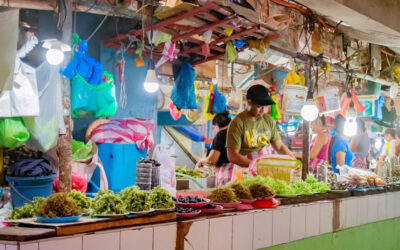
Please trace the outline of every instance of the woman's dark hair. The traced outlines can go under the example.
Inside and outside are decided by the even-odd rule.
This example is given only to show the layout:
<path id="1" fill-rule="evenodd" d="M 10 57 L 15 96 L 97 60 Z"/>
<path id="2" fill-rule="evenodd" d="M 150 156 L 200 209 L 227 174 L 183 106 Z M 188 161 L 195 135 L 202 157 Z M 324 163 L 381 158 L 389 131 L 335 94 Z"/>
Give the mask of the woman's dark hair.
<path id="1" fill-rule="evenodd" d="M 391 135 L 394 139 L 396 136 L 396 130 L 394 129 L 389 128 L 385 130 L 384 135 Z"/>
<path id="2" fill-rule="evenodd" d="M 361 119 L 358 118 L 356 119 L 357 127 L 359 130 L 360 131 L 365 132 L 366 128 L 365 126 L 365 122 Z"/>
<path id="3" fill-rule="evenodd" d="M 344 126 L 346 119 L 340 114 L 336 116 L 334 124 L 334 129 L 336 133 L 336 135 L 331 139 L 328 150 L 328 161 L 330 165 L 332 163 L 331 152 L 332 146 L 338 136 L 343 135 L 344 131 Z"/>
<path id="4" fill-rule="evenodd" d="M 323 126 L 326 126 L 326 119 L 324 115 L 319 116 L 318 118 L 321 122 Z"/>
<path id="5" fill-rule="evenodd" d="M 218 126 L 220 128 L 226 127 L 231 122 L 231 118 L 229 117 L 229 113 L 230 112 L 226 111 L 225 112 L 217 114 L 216 115 L 213 119 L 212 122 L 212 124 Z"/>

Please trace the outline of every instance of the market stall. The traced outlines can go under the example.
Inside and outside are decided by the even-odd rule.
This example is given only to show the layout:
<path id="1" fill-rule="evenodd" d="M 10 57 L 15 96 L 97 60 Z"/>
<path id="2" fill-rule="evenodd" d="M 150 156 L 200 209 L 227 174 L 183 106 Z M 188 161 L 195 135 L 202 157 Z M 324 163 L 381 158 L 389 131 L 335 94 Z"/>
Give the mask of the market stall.
<path id="1" fill-rule="evenodd" d="M 370 24 L 381 35 L 373 39 L 363 33 L 366 26 L 356 18 L 350 19 L 307 1 L 294 2 L 278 0 L 256 1 L 85 1 L 59 0 L 56 7 L 45 1 L 15 1 L 0 4 L 0 30 L 9 35 L 5 40 L 1 38 L 0 111 L 0 249 L 227 249 L 320 249 L 322 243 L 328 249 L 400 249 L 395 233 L 399 227 L 400 173 L 398 169 L 400 156 L 399 105 L 400 66 L 397 42 L 390 39 L 399 36 L 371 17 Z M 326 3 L 334 9 L 345 8 L 340 4 Z M 362 13 L 352 10 L 355 17 Z"/>

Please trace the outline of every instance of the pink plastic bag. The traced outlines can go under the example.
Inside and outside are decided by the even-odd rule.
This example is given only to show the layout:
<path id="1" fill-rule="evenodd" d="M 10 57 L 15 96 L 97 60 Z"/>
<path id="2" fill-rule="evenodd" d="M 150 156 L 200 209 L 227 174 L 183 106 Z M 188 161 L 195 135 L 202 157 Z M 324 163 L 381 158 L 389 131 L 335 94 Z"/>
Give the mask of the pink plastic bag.
<path id="1" fill-rule="evenodd" d="M 87 183 L 85 178 L 81 175 L 75 172 L 72 172 L 72 189 L 74 189 L 83 193 L 85 193 L 87 189 Z M 53 191 L 55 192 L 59 192 L 59 176 L 57 176 L 53 183 Z"/>

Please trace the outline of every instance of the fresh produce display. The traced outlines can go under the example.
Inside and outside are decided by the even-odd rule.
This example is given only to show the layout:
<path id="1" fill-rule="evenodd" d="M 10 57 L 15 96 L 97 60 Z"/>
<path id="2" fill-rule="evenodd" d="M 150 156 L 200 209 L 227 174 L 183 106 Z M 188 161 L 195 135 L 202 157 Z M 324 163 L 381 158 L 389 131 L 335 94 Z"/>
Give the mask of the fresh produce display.
<path id="1" fill-rule="evenodd" d="M 254 183 L 250 185 L 249 186 L 248 188 L 253 198 L 261 198 L 273 196 L 275 195 L 274 191 L 269 187 L 266 185 L 262 183 Z"/>
<path id="2" fill-rule="evenodd" d="M 76 216 L 81 214 L 81 211 L 77 205 L 74 199 L 70 198 L 67 193 L 55 193 L 48 197 L 42 204 L 37 212 L 37 215 L 43 217 L 51 217 L 49 218 L 63 217 Z"/>
<path id="3" fill-rule="evenodd" d="M 311 185 L 311 188 L 313 192 L 320 193 L 324 193 L 328 192 L 330 188 L 329 185 L 323 182 L 318 181 L 313 175 L 308 175 L 305 181 L 307 184 Z"/>
<path id="4" fill-rule="evenodd" d="M 207 174 L 201 172 L 197 170 L 191 169 L 186 169 L 185 167 L 181 167 L 177 166 L 175 168 L 175 172 L 184 174 L 190 176 L 194 178 L 203 178 L 207 177 Z M 184 177 L 177 175 L 178 178 L 184 178 Z"/>
<path id="5" fill-rule="evenodd" d="M 330 185 L 331 190 L 346 190 L 354 187 L 353 186 L 349 181 L 340 181 L 338 182 L 331 183 L 331 187 Z"/>
<path id="6" fill-rule="evenodd" d="M 175 206 L 175 204 L 173 200 L 171 195 L 164 189 L 160 187 L 155 187 L 150 193 L 150 198 L 152 202 L 152 208 L 157 209 L 174 208 Z"/>
<path id="7" fill-rule="evenodd" d="M 219 187 L 213 190 L 212 192 L 208 198 L 213 202 L 220 203 L 237 203 L 238 201 L 238 200 L 235 194 L 231 188 L 222 186 L 224 187 Z"/>
<path id="8" fill-rule="evenodd" d="M 122 200 L 118 195 L 115 195 L 113 191 L 109 190 L 100 190 L 95 196 L 94 200 L 93 201 L 93 209 L 92 214 L 97 215 L 108 215 L 123 214 L 127 212 L 126 206 Z"/>
<path id="9" fill-rule="evenodd" d="M 46 198 L 40 197 L 34 197 L 33 202 L 30 204 L 26 204 L 22 207 L 16 207 L 12 212 L 9 218 L 7 219 L 11 219 L 13 220 L 18 219 L 29 218 L 33 218 L 36 213 L 41 206 L 45 199 Z"/>
<path id="10" fill-rule="evenodd" d="M 139 187 L 135 186 L 134 186 L 123 189 L 119 194 L 120 198 L 121 198 L 125 205 L 127 210 L 130 212 L 149 211 L 151 208 L 151 201 L 149 193 L 144 191 L 141 191 Z"/>
<path id="11" fill-rule="evenodd" d="M 182 213 L 199 213 L 197 212 L 199 211 L 194 208 L 188 207 L 184 207 L 178 206 L 175 208 L 175 212 L 179 214 Z"/>
<path id="12" fill-rule="evenodd" d="M 384 178 L 384 181 L 388 183 L 389 184 L 395 183 L 399 183 L 400 182 L 400 178 L 396 176 L 391 176 L 393 177 L 388 177 Z"/>
<path id="13" fill-rule="evenodd" d="M 83 193 L 73 189 L 69 194 L 68 192 L 68 196 L 74 200 L 82 212 L 83 213 L 85 214 L 90 212 L 90 209 L 92 205 L 92 198 L 88 197 Z"/>
<path id="14" fill-rule="evenodd" d="M 229 186 L 234 192 L 237 198 L 242 199 L 253 199 L 253 197 L 248 188 L 249 187 L 244 186 L 242 183 L 237 181 Z"/>
<path id="15" fill-rule="evenodd" d="M 181 203 L 198 203 L 207 202 L 202 198 L 200 198 L 196 196 L 190 196 L 182 197 L 182 196 L 177 199 L 174 196 L 173 198 L 174 202 Z"/>

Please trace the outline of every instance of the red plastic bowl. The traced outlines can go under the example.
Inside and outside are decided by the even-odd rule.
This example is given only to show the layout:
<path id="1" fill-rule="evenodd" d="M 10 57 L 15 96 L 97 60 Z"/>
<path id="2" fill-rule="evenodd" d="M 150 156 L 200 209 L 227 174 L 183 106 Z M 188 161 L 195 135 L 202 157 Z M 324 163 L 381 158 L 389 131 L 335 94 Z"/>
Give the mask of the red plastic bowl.
<path id="1" fill-rule="evenodd" d="M 253 199 L 240 199 L 240 202 L 244 204 L 252 204 L 257 200 Z"/>
<path id="2" fill-rule="evenodd" d="M 249 204 L 237 204 L 235 208 L 240 211 L 244 211 L 253 209 L 253 206 Z"/>
<path id="3" fill-rule="evenodd" d="M 216 205 L 216 208 L 201 208 L 201 213 L 208 214 L 215 214 L 223 212 L 223 207 L 219 205 Z"/>
<path id="4" fill-rule="evenodd" d="M 255 208 L 275 208 L 281 204 L 281 201 L 272 197 L 268 197 L 266 198 L 257 198 L 255 202 L 251 205 Z"/>
<path id="5" fill-rule="evenodd" d="M 210 200 L 209 199 L 205 199 L 204 198 L 205 202 L 195 203 L 174 203 L 178 206 L 185 207 L 189 207 L 196 208 L 203 207 L 209 204 L 210 202 Z"/>
<path id="6" fill-rule="evenodd" d="M 201 212 L 200 210 L 194 213 L 176 213 L 177 217 L 184 218 L 191 218 L 196 216 L 200 214 Z"/>

